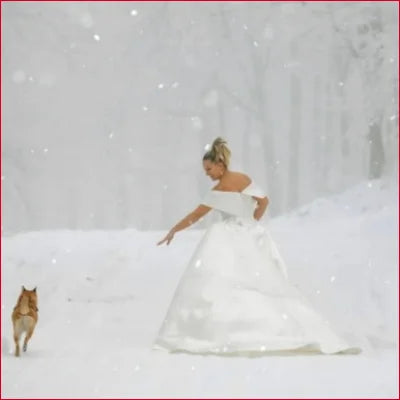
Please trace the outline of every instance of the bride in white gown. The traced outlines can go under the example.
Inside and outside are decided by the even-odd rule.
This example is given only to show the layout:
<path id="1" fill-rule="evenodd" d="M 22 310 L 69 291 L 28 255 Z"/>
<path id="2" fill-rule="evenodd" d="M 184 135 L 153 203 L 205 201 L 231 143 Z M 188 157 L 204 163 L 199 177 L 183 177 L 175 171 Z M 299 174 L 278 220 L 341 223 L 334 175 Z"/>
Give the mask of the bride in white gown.
<path id="1" fill-rule="evenodd" d="M 275 352 L 359 353 L 360 349 L 349 346 L 344 339 L 337 335 L 322 316 L 317 313 L 298 289 L 289 282 L 286 267 L 266 228 L 257 222 L 263 216 L 268 204 L 268 198 L 247 175 L 229 170 L 230 151 L 223 139 L 217 138 L 208 152 L 204 155 L 203 164 L 206 173 L 211 179 L 219 182 L 196 209 L 177 224 L 158 244 L 170 243 L 175 233 L 191 225 L 213 208 L 222 215 L 222 221 L 215 223 L 208 229 L 195 251 L 179 283 L 153 348 L 204 354 L 247 355 L 259 355 Z"/>

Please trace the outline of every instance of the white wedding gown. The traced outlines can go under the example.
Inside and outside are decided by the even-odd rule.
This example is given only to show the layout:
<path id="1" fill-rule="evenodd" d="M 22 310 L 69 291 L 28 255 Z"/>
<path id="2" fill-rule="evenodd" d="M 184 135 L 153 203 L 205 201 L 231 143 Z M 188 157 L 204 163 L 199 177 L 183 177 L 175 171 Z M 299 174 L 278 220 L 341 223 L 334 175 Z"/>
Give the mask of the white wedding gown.
<path id="1" fill-rule="evenodd" d="M 321 315 L 317 313 L 309 302 L 296 287 L 289 282 L 286 267 L 274 243 L 266 229 L 253 218 L 256 202 L 252 196 L 265 197 L 262 192 L 253 182 L 242 192 L 231 192 L 211 191 L 202 203 L 213 208 L 222 214 L 222 222 L 215 223 L 208 229 L 195 251 L 179 283 L 162 326 L 154 344 L 154 348 L 205 354 L 246 355 L 259 355 L 275 352 L 359 353 L 361 349 L 348 346 L 345 340 L 336 334 Z"/>

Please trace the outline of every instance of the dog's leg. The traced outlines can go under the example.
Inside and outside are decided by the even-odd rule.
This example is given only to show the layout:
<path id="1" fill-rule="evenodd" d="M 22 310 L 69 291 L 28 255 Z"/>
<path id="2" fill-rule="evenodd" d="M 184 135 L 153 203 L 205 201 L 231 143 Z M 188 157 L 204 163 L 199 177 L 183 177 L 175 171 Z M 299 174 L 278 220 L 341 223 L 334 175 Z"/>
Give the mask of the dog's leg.
<path id="1" fill-rule="evenodd" d="M 17 328 L 14 324 L 14 334 L 13 334 L 15 345 L 15 356 L 18 357 L 20 356 L 20 345 L 19 347 L 20 333 L 19 333 Z"/>
<path id="2" fill-rule="evenodd" d="M 32 336 L 34 331 L 35 326 L 36 325 L 32 323 L 29 327 L 25 337 L 23 347 L 23 351 L 26 352 L 27 348 L 28 342 Z"/>

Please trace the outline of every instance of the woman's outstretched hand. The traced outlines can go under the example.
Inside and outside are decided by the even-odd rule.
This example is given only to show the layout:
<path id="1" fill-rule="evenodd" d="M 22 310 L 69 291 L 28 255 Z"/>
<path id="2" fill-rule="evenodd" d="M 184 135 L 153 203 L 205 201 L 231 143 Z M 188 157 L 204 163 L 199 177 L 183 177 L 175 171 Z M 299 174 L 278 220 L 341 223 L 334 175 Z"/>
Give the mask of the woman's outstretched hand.
<path id="1" fill-rule="evenodd" d="M 165 238 L 161 240 L 161 241 L 156 244 L 159 245 L 160 245 L 166 242 L 168 246 L 172 240 L 174 236 L 175 232 L 171 230 L 165 237 Z"/>

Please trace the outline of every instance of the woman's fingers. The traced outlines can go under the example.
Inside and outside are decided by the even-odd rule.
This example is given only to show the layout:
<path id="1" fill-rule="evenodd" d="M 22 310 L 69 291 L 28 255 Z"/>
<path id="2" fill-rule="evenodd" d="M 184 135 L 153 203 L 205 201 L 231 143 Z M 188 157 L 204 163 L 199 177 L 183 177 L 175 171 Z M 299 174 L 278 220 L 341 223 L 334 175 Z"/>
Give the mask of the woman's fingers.
<path id="1" fill-rule="evenodd" d="M 161 240 L 161 241 L 156 244 L 159 245 L 160 245 L 166 241 L 166 239 L 165 239 Z"/>
<path id="2" fill-rule="evenodd" d="M 167 242 L 167 245 L 169 245 L 173 238 L 173 235 L 169 234 L 166 237 L 156 244 L 159 245 L 160 245 L 164 243 L 165 242 Z"/>

